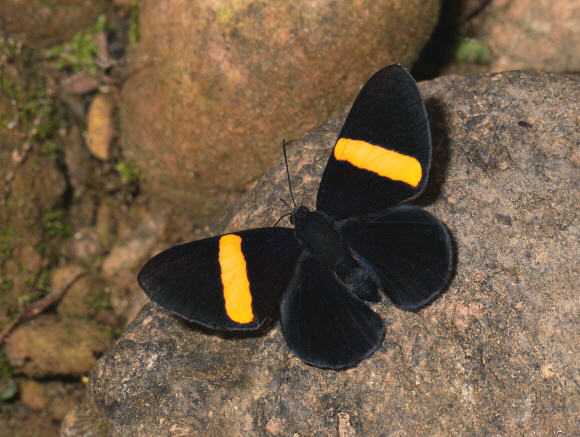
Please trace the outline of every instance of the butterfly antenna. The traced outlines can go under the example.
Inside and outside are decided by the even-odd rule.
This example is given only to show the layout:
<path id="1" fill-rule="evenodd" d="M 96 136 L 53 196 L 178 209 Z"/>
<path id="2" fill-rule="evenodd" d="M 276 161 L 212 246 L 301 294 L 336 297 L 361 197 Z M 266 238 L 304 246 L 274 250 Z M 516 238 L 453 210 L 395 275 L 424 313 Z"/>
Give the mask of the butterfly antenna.
<path id="1" fill-rule="evenodd" d="M 286 167 L 287 175 L 289 186 L 291 197 L 294 205 L 294 209 L 296 209 L 297 205 L 294 198 L 292 190 L 291 181 L 289 171 L 287 156 L 285 139 L 282 140 L 282 145 L 285 163 Z"/>
<path id="2" fill-rule="evenodd" d="M 284 199 L 280 197 L 279 200 L 283 203 L 290 209 L 292 210 L 293 209 L 291 205 Z"/>
<path id="3" fill-rule="evenodd" d="M 278 219 L 273 226 L 274 227 L 276 227 L 279 222 L 284 218 L 289 216 L 293 213 L 292 212 L 288 212 L 290 213 L 285 214 Z"/>

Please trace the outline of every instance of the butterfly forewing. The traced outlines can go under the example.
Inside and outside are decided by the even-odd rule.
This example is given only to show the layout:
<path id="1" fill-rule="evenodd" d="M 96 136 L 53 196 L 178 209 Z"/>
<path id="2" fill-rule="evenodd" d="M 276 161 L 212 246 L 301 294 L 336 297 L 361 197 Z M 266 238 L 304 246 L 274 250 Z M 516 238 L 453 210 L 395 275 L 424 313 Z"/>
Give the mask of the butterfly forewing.
<path id="1" fill-rule="evenodd" d="M 427 115 L 423 99 L 412 76 L 400 65 L 391 65 L 375 73 L 363 87 L 352 107 L 325 168 L 317 197 L 317 208 L 336 220 L 358 216 L 390 207 L 419 194 L 425 187 L 429 170 L 431 154 L 431 140 Z"/>
<path id="2" fill-rule="evenodd" d="M 293 230 L 285 228 L 260 228 L 195 241 L 174 247 L 160 253 L 147 262 L 138 275 L 139 285 L 151 299 L 162 307 L 179 315 L 188 320 L 215 329 L 238 330 L 255 329 L 261 325 L 275 309 L 294 272 L 300 249 L 293 235 Z"/>

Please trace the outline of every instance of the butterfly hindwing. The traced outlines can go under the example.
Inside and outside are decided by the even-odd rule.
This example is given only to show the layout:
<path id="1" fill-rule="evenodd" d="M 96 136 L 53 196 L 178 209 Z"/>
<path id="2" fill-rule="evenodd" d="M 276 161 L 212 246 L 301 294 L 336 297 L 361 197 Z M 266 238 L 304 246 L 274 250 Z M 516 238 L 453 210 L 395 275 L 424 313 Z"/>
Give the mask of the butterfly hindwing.
<path id="1" fill-rule="evenodd" d="M 379 316 L 374 312 L 357 296 L 340 282 L 334 273 L 318 259 L 304 252 L 296 273 L 280 303 L 281 326 L 283 334 L 290 348 L 301 360 L 319 367 L 337 369 L 347 367 L 369 356 L 380 347 L 385 334 L 385 329 Z"/>
<path id="2" fill-rule="evenodd" d="M 317 210 L 322 211 L 335 220 L 362 215 L 389 207 L 418 195 L 426 185 L 431 155 L 431 140 L 427 115 L 423 99 L 412 76 L 401 65 L 391 65 L 375 73 L 363 87 L 353 105 L 337 140 L 322 177 L 317 199 Z"/>
<path id="3" fill-rule="evenodd" d="M 369 273 L 377 285 L 390 299 L 398 307 L 409 310 L 415 310 L 423 306 L 439 293 L 446 283 L 451 269 L 451 243 L 447 231 L 441 222 L 428 212 L 414 205 L 399 205 L 384 211 L 378 216 L 361 220 L 348 220 L 340 228 L 341 234 L 354 256 Z"/>
<path id="4" fill-rule="evenodd" d="M 148 296 L 162 307 L 188 320 L 214 329 L 237 330 L 257 329 L 275 309 L 295 270 L 296 262 L 301 251 L 291 229 L 283 228 L 262 228 L 238 232 L 191 242 L 171 248 L 157 255 L 147 262 L 138 275 L 138 283 Z"/>

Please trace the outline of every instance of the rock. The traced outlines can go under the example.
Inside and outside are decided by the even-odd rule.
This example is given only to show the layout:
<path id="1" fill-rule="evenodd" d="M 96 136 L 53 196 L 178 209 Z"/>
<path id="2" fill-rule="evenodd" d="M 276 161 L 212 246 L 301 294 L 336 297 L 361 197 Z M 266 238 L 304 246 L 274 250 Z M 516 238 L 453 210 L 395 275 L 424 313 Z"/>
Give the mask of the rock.
<path id="1" fill-rule="evenodd" d="M 104 308 L 108 306 L 107 299 L 105 295 L 105 291 L 106 285 L 103 279 L 96 275 L 92 274 L 87 274 L 77 279 L 66 291 L 58 303 L 56 309 L 59 315 L 66 317 L 85 319 L 92 319 Z M 52 272 L 52 283 L 55 284 L 54 276 L 64 276 L 64 280 L 69 279 L 71 274 L 65 275 L 59 274 L 63 270 L 77 272 L 78 266 L 68 265 L 59 268 Z M 52 286 L 53 290 L 57 288 L 56 284 Z"/>
<path id="2" fill-rule="evenodd" d="M 295 140 L 322 121 L 344 109 L 372 73 L 386 64 L 396 62 L 411 66 L 427 41 L 436 23 L 441 2 L 437 0 L 415 0 L 403 2 L 397 0 L 361 1 L 339 5 L 333 1 L 208 2 L 176 0 L 147 0 L 139 3 L 140 42 L 130 57 L 131 78 L 124 83 L 121 113 L 123 153 L 126 158 L 137 163 L 146 176 L 144 191 L 153 194 L 155 203 L 167 202 L 178 214 L 182 213 L 198 224 L 203 224 L 234 201 L 260 175 L 281 156 L 280 144 L 282 139 Z"/>
<path id="3" fill-rule="evenodd" d="M 101 160 L 107 160 L 109 157 L 109 151 L 111 143 L 115 135 L 115 129 L 113 125 L 113 118 L 114 104 L 112 98 L 105 94 L 97 94 L 92 101 L 87 116 L 87 133 L 86 135 L 87 145 L 92 155 Z"/>
<path id="4" fill-rule="evenodd" d="M 89 195 L 83 195 L 71 204 L 67 210 L 67 215 L 73 229 L 79 229 L 92 226 L 94 224 L 95 216 L 96 209 L 97 211 L 99 199 Z M 65 252 L 66 257 L 75 255 L 74 254 Z M 65 251 L 71 247 L 65 246 Z"/>
<path id="5" fill-rule="evenodd" d="M 50 279 L 50 286 L 53 291 L 60 287 L 65 283 L 69 281 L 72 276 L 80 269 L 83 269 L 80 265 L 69 263 L 51 270 Z"/>
<path id="6" fill-rule="evenodd" d="M 64 396 L 54 400 L 49 406 L 49 412 L 53 420 L 60 422 L 65 418 L 68 412 L 72 410 L 76 403 L 74 399 L 70 396 Z"/>
<path id="7" fill-rule="evenodd" d="M 96 214 L 95 232 L 98 236 L 99 240 L 104 247 L 108 249 L 110 248 L 115 235 L 116 224 L 113 210 L 115 206 L 111 198 L 105 198 L 99 205 Z"/>
<path id="8" fill-rule="evenodd" d="M 525 69 L 537 69 L 554 72 L 580 71 L 580 51 L 576 49 L 580 44 L 580 17 L 577 0 L 558 0 L 550 1 L 522 0 L 515 2 L 507 0 L 492 1 L 484 14 L 478 38 L 490 47 L 494 55 L 490 68 L 494 71 Z"/>
<path id="9" fill-rule="evenodd" d="M 50 400 L 45 393 L 42 385 L 36 381 L 29 379 L 21 382 L 20 387 L 20 398 L 23 404 L 29 408 L 35 411 L 40 411 L 45 409 L 49 404 Z"/>
<path id="10" fill-rule="evenodd" d="M 88 184 L 93 173 L 91 166 L 91 155 L 84 143 L 84 141 L 77 125 L 73 124 L 70 128 L 63 146 L 64 154 L 64 158 L 70 183 L 74 190 L 78 192 L 82 192 L 83 188 Z"/>
<path id="11" fill-rule="evenodd" d="M 146 258 L 158 242 L 164 231 L 166 223 L 166 218 L 158 214 L 156 215 L 149 215 L 144 218 L 142 222 L 126 241 L 114 247 L 108 256 L 104 259 L 101 272 L 105 278 L 113 280 L 118 279 L 118 276 L 126 272 L 135 271 Z"/>
<path id="12" fill-rule="evenodd" d="M 6 1 L 0 2 L 0 28 L 31 46 L 36 47 L 47 47 L 71 39 L 75 33 L 93 24 L 102 7 L 99 1 L 75 0 L 27 0 L 26 2 L 16 1 Z"/>
<path id="13" fill-rule="evenodd" d="M 2 268 L 0 271 L 0 281 L 5 280 L 12 286 L 3 289 L 4 304 L 7 309 L 18 301 L 18 297 L 30 291 L 30 284 L 36 281 L 43 266 L 40 254 L 31 246 L 27 245 L 27 240 L 25 236 L 10 232 L 10 224 L 4 229 L 0 228 L 0 250 L 4 250 L 0 255 L 0 264 Z M 4 255 L 7 259 L 3 260 Z"/>
<path id="14" fill-rule="evenodd" d="M 64 92 L 79 95 L 87 94 L 91 92 L 95 92 L 98 88 L 100 84 L 100 81 L 98 77 L 86 71 L 80 71 L 82 72 L 75 73 L 62 79 L 60 83 L 60 86 Z"/>
<path id="15" fill-rule="evenodd" d="M 336 435 L 460 435 L 465 436 L 574 435 L 578 429 L 576 407 L 580 402 L 576 381 L 580 379 L 579 227 L 580 215 L 579 152 L 580 79 L 573 75 L 555 75 L 538 72 L 508 72 L 494 75 L 446 76 L 420 85 L 426 99 L 434 141 L 433 163 L 427 191 L 415 201 L 430 210 L 449 227 L 455 246 L 455 270 L 448 290 L 417 314 L 396 309 L 385 299 L 373 307 L 386 323 L 387 336 L 379 351 L 353 368 L 338 372 L 307 366 L 289 352 L 277 324 L 271 324 L 261 332 L 220 334 L 189 324 L 150 303 L 145 307 L 111 350 L 99 360 L 92 373 L 87 398 L 63 421 L 62 436 L 154 436 L 178 434 L 191 436 Z M 288 197 L 285 169 L 280 163 L 266 174 L 214 231 L 219 232 L 271 225 L 288 209 L 277 198 Z M 333 119 L 311 133 L 289 150 L 289 164 L 297 201 L 312 206 L 325 161 L 341 126 L 343 118 Z"/>
<path id="16" fill-rule="evenodd" d="M 51 420 L 46 415 L 41 412 L 37 413 L 24 408 L 14 408 L 8 413 L 4 413 L 0 414 L 0 437 L 26 437 L 30 436 L 59 437 L 59 426 Z"/>
<path id="17" fill-rule="evenodd" d="M 40 271 L 42 267 L 42 258 L 38 251 L 34 248 L 30 246 L 22 246 L 14 249 L 18 249 L 20 252 L 21 268 L 33 275 L 37 275 Z"/>
<path id="18" fill-rule="evenodd" d="M 61 422 L 69 411 L 82 400 L 86 386 L 80 382 L 63 381 L 59 380 L 55 380 L 44 384 L 44 388 L 47 395 L 50 397 L 51 401 L 47 408 L 47 412 L 53 421 L 57 422 Z"/>
<path id="19" fill-rule="evenodd" d="M 51 210 L 56 209 L 61 205 L 67 188 L 66 180 L 56 161 L 48 156 L 32 152 L 27 158 L 17 169 L 11 185 L 11 201 L 7 208 L 12 214 L 10 222 L 19 233 L 28 234 L 33 223 L 35 228 L 39 226 L 38 222 L 42 223 L 42 216 Z"/>
<path id="20" fill-rule="evenodd" d="M 102 419 L 90 434 L 86 434 L 86 423 L 95 423 L 98 418 L 95 414 L 95 410 L 98 410 L 98 405 L 90 404 L 84 402 L 79 404 L 64 417 L 61 426 L 61 437 L 67 437 L 91 435 L 97 437 L 109 435 L 111 431 L 106 420 Z"/>
<path id="21" fill-rule="evenodd" d="M 13 319 L 15 311 L 19 313 L 33 295 L 31 285 L 37 284 L 47 261 L 45 255 L 50 244 L 50 235 L 64 230 L 65 226 L 60 213 L 67 187 L 66 179 L 60 170 L 57 161 L 48 156 L 35 152 L 28 153 L 25 159 L 17 165 L 11 165 L 8 154 L 0 152 L 0 180 L 10 173 L 12 178 L 0 198 L 0 325 L 4 326 Z M 12 130 L 0 128 L 0 137 L 5 138 L 4 133 Z M 13 146 L 7 142 L 1 146 L 7 149 Z"/>
<path id="22" fill-rule="evenodd" d="M 47 314 L 38 317 L 16 328 L 6 341 L 5 352 L 9 362 L 16 372 L 37 378 L 60 375 L 69 376 L 79 376 L 91 370 L 99 356 L 111 346 L 111 339 L 99 328 L 95 324 L 77 319 L 65 318 Z"/>
<path id="23" fill-rule="evenodd" d="M 12 400 L 18 393 L 18 387 L 16 383 L 13 378 L 12 378 L 7 374 L 5 374 L 0 381 L 0 402 L 4 402 Z"/>
<path id="24" fill-rule="evenodd" d="M 67 240 L 64 250 L 71 258 L 82 263 L 91 264 L 95 262 L 97 258 L 105 254 L 105 249 L 101 243 L 99 236 L 93 227 L 85 227 L 75 232 L 73 236 Z"/>

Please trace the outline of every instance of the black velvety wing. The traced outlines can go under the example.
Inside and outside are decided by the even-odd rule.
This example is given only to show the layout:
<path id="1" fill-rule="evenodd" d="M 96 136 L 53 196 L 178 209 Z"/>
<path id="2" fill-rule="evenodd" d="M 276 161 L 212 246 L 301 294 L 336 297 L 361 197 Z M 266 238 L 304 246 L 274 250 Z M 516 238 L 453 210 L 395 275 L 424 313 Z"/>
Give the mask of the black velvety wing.
<path id="1" fill-rule="evenodd" d="M 400 205 L 389 209 L 379 216 L 372 219 L 350 220 L 340 227 L 341 234 L 355 257 L 363 266 L 378 286 L 391 300 L 395 305 L 404 309 L 413 310 L 422 307 L 441 291 L 448 279 L 451 267 L 451 247 L 449 235 L 441 222 L 428 212 L 414 205 Z"/>
<path id="2" fill-rule="evenodd" d="M 255 329 L 263 323 L 277 306 L 294 273 L 298 257 L 301 251 L 291 228 L 263 228 L 244 231 L 191 242 L 168 249 L 149 260 L 138 274 L 138 283 L 147 295 L 160 306 L 188 320 L 214 329 L 235 330 Z"/>
<path id="3" fill-rule="evenodd" d="M 391 65 L 380 70 L 371 77 L 361 90 L 350 111 L 323 174 L 317 198 L 317 210 L 324 212 L 335 220 L 358 216 L 390 207 L 419 194 L 426 185 L 431 156 L 431 140 L 427 115 L 423 99 L 412 76 L 401 65 Z"/>
<path id="4" fill-rule="evenodd" d="M 291 350 L 302 360 L 309 364 L 319 367 L 337 369 L 351 366 L 368 357 L 380 347 L 385 334 L 385 329 L 378 315 L 371 310 L 362 300 L 344 286 L 327 267 L 310 255 L 305 253 L 301 260 L 296 274 L 282 299 L 280 308 L 282 332 Z"/>

